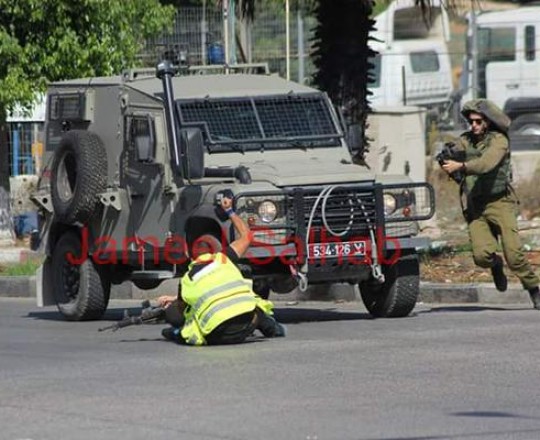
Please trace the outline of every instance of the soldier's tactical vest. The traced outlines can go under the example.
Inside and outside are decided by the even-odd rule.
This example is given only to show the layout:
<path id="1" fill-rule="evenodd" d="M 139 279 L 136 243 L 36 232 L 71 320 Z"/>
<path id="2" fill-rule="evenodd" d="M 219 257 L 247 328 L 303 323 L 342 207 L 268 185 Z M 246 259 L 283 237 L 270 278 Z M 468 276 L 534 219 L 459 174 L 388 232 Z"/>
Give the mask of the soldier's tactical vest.
<path id="1" fill-rule="evenodd" d="M 479 175 L 468 175 L 466 178 L 466 184 L 470 197 L 477 200 L 490 199 L 496 196 L 506 193 L 511 179 L 510 151 L 508 153 L 497 166 L 487 173 Z M 490 144 L 496 136 L 505 136 L 499 133 L 489 132 L 481 141 L 477 142 L 475 146 L 468 136 L 463 136 L 462 141 L 465 147 L 466 157 L 466 161 L 481 157 L 490 146 Z"/>
<path id="2" fill-rule="evenodd" d="M 254 311 L 256 306 L 268 314 L 272 314 L 273 305 L 270 301 L 266 301 L 253 293 L 251 281 L 244 279 L 239 269 L 229 259 L 224 253 L 202 255 L 190 264 L 188 272 L 182 277 L 181 284 L 182 297 L 187 306 L 184 313 L 185 323 L 181 331 L 182 336 L 189 345 L 206 345 L 206 337 L 218 326 L 226 321 L 242 314 Z M 194 265 L 202 262 L 207 263 L 203 268 L 190 277 L 190 272 Z"/>

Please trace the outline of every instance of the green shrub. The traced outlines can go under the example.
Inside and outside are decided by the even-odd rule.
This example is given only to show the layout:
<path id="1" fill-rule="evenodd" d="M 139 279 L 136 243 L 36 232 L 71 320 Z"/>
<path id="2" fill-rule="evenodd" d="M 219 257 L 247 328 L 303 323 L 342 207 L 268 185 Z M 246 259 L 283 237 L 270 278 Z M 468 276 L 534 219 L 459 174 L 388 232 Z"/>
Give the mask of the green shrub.
<path id="1" fill-rule="evenodd" d="M 19 263 L 9 264 L 0 265 L 0 276 L 24 276 L 35 275 L 36 270 L 38 269 L 41 264 L 41 261 L 35 260 L 30 260 L 23 262 Z"/>

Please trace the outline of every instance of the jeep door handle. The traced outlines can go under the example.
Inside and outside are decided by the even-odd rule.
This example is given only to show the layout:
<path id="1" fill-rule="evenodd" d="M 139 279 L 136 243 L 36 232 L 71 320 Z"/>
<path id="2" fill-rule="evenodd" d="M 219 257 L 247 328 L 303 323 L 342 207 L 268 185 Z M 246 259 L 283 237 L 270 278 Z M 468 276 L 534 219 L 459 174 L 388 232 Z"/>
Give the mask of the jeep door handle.
<path id="1" fill-rule="evenodd" d="M 510 90 L 514 90 L 519 88 L 519 84 L 517 83 L 514 83 L 510 84 L 506 84 L 506 88 Z"/>

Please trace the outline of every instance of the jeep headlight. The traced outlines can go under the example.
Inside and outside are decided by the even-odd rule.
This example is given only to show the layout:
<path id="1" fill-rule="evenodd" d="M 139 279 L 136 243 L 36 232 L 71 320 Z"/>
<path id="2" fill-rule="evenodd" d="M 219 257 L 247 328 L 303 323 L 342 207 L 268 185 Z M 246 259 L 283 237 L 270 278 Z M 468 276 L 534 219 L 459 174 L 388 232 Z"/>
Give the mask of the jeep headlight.
<path id="1" fill-rule="evenodd" d="M 264 227 L 272 227 L 286 223 L 286 208 L 285 197 L 281 195 L 267 194 L 269 195 L 251 195 L 238 197 L 236 205 L 236 212 L 247 222 L 250 227 L 255 227 L 259 226 Z"/>
<path id="2" fill-rule="evenodd" d="M 405 183 L 407 184 L 385 185 L 383 189 L 383 198 L 385 219 L 387 223 L 391 222 L 427 220 L 433 216 L 435 207 L 434 200 L 434 191 L 432 186 L 427 183 Z"/>
<path id="3" fill-rule="evenodd" d="M 274 221 L 277 217 L 278 209 L 274 201 L 266 200 L 259 204 L 257 209 L 257 213 L 262 222 L 266 223 L 270 223 Z"/>
<path id="4" fill-rule="evenodd" d="M 284 195 L 273 193 L 271 194 L 252 194 L 238 197 L 236 205 L 236 212 L 249 226 L 253 233 L 253 242 L 275 245 L 285 244 L 287 236 L 287 230 L 285 227 L 287 223 L 287 214 L 286 199 Z"/>
<path id="5" fill-rule="evenodd" d="M 397 207 L 397 203 L 396 199 L 394 195 L 389 193 L 385 193 L 383 197 L 384 207 L 384 212 L 386 216 L 388 216 L 395 212 L 395 211 Z"/>

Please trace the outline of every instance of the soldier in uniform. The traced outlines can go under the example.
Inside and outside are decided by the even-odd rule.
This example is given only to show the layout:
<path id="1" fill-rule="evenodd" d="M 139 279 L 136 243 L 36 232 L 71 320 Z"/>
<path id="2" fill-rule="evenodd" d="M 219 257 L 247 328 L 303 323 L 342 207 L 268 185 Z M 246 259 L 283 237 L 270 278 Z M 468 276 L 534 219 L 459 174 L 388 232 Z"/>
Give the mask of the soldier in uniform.
<path id="1" fill-rule="evenodd" d="M 456 148 L 465 151 L 465 161 L 446 160 L 442 166 L 447 173 L 461 172 L 465 176 L 461 184 L 462 195 L 467 199 L 463 211 L 467 222 L 475 265 L 484 268 L 490 268 L 497 289 L 504 292 L 507 288 L 507 280 L 503 268 L 503 260 L 497 253 L 498 238 L 500 237 L 502 250 L 508 266 L 520 280 L 523 286 L 528 291 L 535 310 L 540 310 L 540 302 L 539 279 L 532 269 L 524 254 L 518 233 L 516 213 L 517 198 L 510 185 L 511 173 L 509 140 L 507 134 L 510 120 L 494 103 L 485 99 L 476 99 L 465 103 L 461 112 L 470 125 L 470 130 L 461 134 Z"/>

